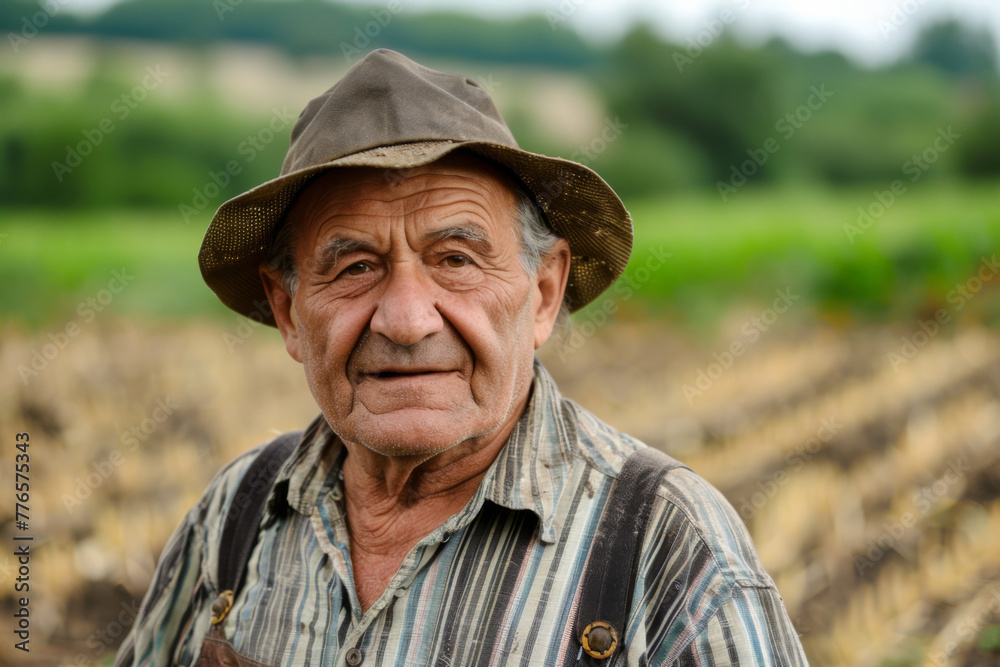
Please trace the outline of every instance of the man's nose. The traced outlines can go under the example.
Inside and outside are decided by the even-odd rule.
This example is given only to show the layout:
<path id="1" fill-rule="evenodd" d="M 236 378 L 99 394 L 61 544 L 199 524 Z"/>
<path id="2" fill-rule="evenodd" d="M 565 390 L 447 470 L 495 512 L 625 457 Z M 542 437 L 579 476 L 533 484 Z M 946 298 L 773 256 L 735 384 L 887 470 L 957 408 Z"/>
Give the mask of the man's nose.
<path id="1" fill-rule="evenodd" d="M 435 283 L 423 273 L 419 262 L 408 262 L 395 265 L 386 278 L 385 286 L 373 315 L 370 326 L 371 332 L 380 333 L 397 345 L 406 346 L 416 344 L 427 336 L 441 331 L 444 325 L 443 319 L 434 302 Z"/>

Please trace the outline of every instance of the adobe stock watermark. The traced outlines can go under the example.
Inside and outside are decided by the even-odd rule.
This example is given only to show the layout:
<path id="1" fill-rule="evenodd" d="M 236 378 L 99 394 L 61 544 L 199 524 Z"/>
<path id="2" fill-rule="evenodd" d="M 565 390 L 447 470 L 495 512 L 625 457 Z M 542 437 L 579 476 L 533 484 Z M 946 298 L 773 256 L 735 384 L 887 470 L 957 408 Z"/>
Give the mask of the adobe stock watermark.
<path id="1" fill-rule="evenodd" d="M 927 346 L 931 341 L 951 319 L 951 312 L 947 309 L 942 308 L 937 310 L 932 318 L 918 321 L 918 330 L 907 336 L 901 336 L 901 345 L 898 351 L 887 352 L 887 358 L 893 371 L 898 372 L 901 367 L 917 356 L 920 350 Z M 992 282 L 1000 273 L 1000 266 L 996 253 L 989 257 L 983 257 L 975 274 L 957 285 L 946 294 L 946 301 L 953 306 L 951 310 L 957 313 L 964 309 L 968 302 L 978 295 L 986 283 Z"/>
<path id="2" fill-rule="evenodd" d="M 504 85 L 502 81 L 495 80 L 492 71 L 484 76 L 476 76 L 472 77 L 473 81 L 483 89 L 492 97 L 496 90 Z"/>
<path id="3" fill-rule="evenodd" d="M 832 440 L 844 426 L 834 417 L 822 419 L 815 435 L 804 443 L 797 446 L 784 457 L 785 466 L 772 473 L 766 480 L 758 480 L 756 484 L 758 490 L 740 501 L 739 511 L 744 521 L 749 521 L 777 494 L 779 489 L 790 481 L 792 475 L 800 470 L 820 452 L 822 448 Z"/>
<path id="4" fill-rule="evenodd" d="M 901 366 L 905 365 L 917 355 L 919 351 L 927 345 L 939 332 L 942 326 L 950 322 L 951 317 L 948 311 L 942 308 L 937 310 L 932 318 L 918 321 L 918 329 L 911 334 L 900 337 L 902 344 L 897 352 L 891 351 L 887 353 L 887 359 L 893 371 L 898 373 Z"/>
<path id="5" fill-rule="evenodd" d="M 237 7 L 243 3 L 243 0 L 213 0 L 212 5 L 216 12 L 218 18 L 220 22 L 225 20 L 227 14 L 233 12 Z"/>
<path id="6" fill-rule="evenodd" d="M 928 664 L 940 667 L 952 664 L 951 659 L 957 657 L 964 647 L 970 645 L 983 630 L 989 624 L 1000 609 L 1000 586 L 994 585 L 991 589 L 987 589 L 980 594 L 985 597 L 984 604 L 976 605 L 975 611 L 966 614 L 955 626 L 947 642 L 943 642 L 942 650 L 930 651 L 926 655 L 924 665 Z M 983 599 L 977 595 L 977 600 Z"/>
<path id="7" fill-rule="evenodd" d="M 149 65 L 141 82 L 114 100 L 110 106 L 110 113 L 99 121 L 94 127 L 82 130 L 83 139 L 72 146 L 66 145 L 66 154 L 63 162 L 53 161 L 51 165 L 58 182 L 63 182 L 64 178 L 82 164 L 84 158 L 92 154 L 97 147 L 102 144 L 105 138 L 117 129 L 115 118 L 119 122 L 125 121 L 140 104 L 146 100 L 151 92 L 160 86 L 163 81 L 171 73 L 163 71 L 160 65 Z"/>
<path id="8" fill-rule="evenodd" d="M 605 117 L 601 131 L 586 144 L 580 145 L 571 155 L 569 159 L 585 165 L 591 164 L 595 159 L 606 151 L 608 147 L 620 138 L 628 125 L 620 120 L 620 117 L 616 116 L 613 120 Z"/>
<path id="9" fill-rule="evenodd" d="M 736 360 L 744 354 L 750 346 L 757 342 L 770 327 L 800 299 L 800 295 L 794 294 L 789 286 L 775 291 L 776 297 L 770 307 L 765 309 L 759 314 L 748 319 L 740 328 L 741 337 L 731 342 L 729 346 L 721 352 L 713 353 L 712 358 L 715 360 L 706 367 L 697 369 L 695 382 L 691 384 L 684 384 L 682 388 L 683 394 L 689 405 L 693 404 L 695 398 L 700 397 L 727 371 L 732 367 Z"/>
<path id="10" fill-rule="evenodd" d="M 870 229 L 903 194 L 907 193 L 908 187 L 903 179 L 895 179 L 886 190 L 877 190 L 873 192 L 873 200 L 866 207 L 857 207 L 858 217 L 855 224 L 845 223 L 842 226 L 849 242 L 853 245 L 856 239 Z M 948 151 L 961 136 L 948 125 L 947 129 L 938 127 L 936 139 L 920 154 L 915 154 L 901 166 L 902 173 L 910 177 L 908 182 L 915 183 L 935 164 L 942 154 Z"/>
<path id="11" fill-rule="evenodd" d="M 571 154 L 569 159 L 584 165 L 588 166 L 602 154 L 621 137 L 629 125 L 621 121 L 619 115 L 613 118 L 606 117 L 600 132 L 586 144 L 579 145 L 575 151 Z M 559 198 L 576 179 L 576 173 L 568 170 L 560 170 L 555 178 L 545 181 L 535 193 L 539 205 L 545 210 L 551 202 Z"/>
<path id="12" fill-rule="evenodd" d="M 32 349 L 31 358 L 28 364 L 20 364 L 17 370 L 23 384 L 27 386 L 31 380 L 40 375 L 59 355 L 82 330 L 81 324 L 89 324 L 112 303 L 116 296 L 122 292 L 135 278 L 124 267 L 120 270 L 111 271 L 111 278 L 103 289 L 79 303 L 76 309 L 77 317 L 66 323 L 61 330 L 48 334 L 49 341 L 38 347 Z"/>
<path id="13" fill-rule="evenodd" d="M 914 15 L 922 8 L 927 0 L 903 0 L 905 1 L 894 4 L 887 20 L 883 20 L 878 23 L 878 29 L 884 41 L 888 41 L 890 35 L 898 30 Z"/>
<path id="14" fill-rule="evenodd" d="M 545 16 L 548 21 L 551 30 L 554 31 L 558 29 L 560 25 L 567 22 L 577 11 L 582 6 L 588 2 L 588 0 L 560 0 L 556 9 L 549 9 L 545 11 Z"/>
<path id="15" fill-rule="evenodd" d="M 653 274 L 662 268 L 673 255 L 662 247 L 651 249 L 651 253 L 644 264 L 637 269 L 621 276 L 609 290 L 610 296 L 606 296 L 598 303 L 589 306 L 580 317 L 583 321 L 573 324 L 557 348 L 558 357 L 563 361 L 580 349 L 620 308 L 619 302 L 627 301 L 650 280 Z"/>
<path id="16" fill-rule="evenodd" d="M 392 21 L 395 16 L 403 10 L 402 0 L 389 0 L 384 8 L 372 9 L 369 13 L 373 19 L 362 25 L 355 25 L 353 33 L 353 39 L 351 43 L 342 41 L 339 46 L 342 54 L 348 63 L 352 64 L 364 57 L 364 52 L 371 44 Z"/>
<path id="17" fill-rule="evenodd" d="M 751 148 L 746 151 L 749 158 L 738 165 L 731 165 L 729 181 L 717 181 L 716 186 L 721 198 L 725 202 L 754 176 L 781 147 L 781 143 L 776 137 L 768 137 L 758 149 Z M 775 129 L 785 141 L 790 140 L 813 116 L 814 112 L 819 111 L 834 94 L 826 88 L 825 83 L 818 86 L 811 86 L 809 95 L 804 103 L 786 114 L 775 123 Z"/>
<path id="18" fill-rule="evenodd" d="M 253 301 L 254 310 L 246 316 L 240 315 L 234 316 L 237 322 L 234 333 L 225 332 L 221 338 L 231 354 L 236 348 L 248 340 L 265 322 L 274 316 L 269 302 L 265 299 Z"/>
<path id="19" fill-rule="evenodd" d="M 706 19 L 703 23 L 701 30 L 687 40 L 686 47 L 683 52 L 675 50 L 672 55 L 672 59 L 679 73 L 683 73 L 685 67 L 692 64 L 712 43 L 722 35 L 726 27 L 734 22 L 739 14 L 750 6 L 750 0 L 733 0 L 736 9 L 723 9 L 716 18 Z"/>
<path id="20" fill-rule="evenodd" d="M 208 174 L 209 178 L 202 186 L 192 188 L 193 197 L 190 203 L 180 203 L 177 209 L 187 225 L 191 222 L 191 218 L 207 208 L 229 184 L 233 177 L 241 174 L 245 166 L 253 162 L 275 139 L 285 128 L 294 123 L 298 116 L 289 112 L 285 106 L 281 109 L 273 108 L 272 115 L 266 125 L 253 134 L 247 136 L 236 148 L 236 153 L 242 157 L 242 161 L 234 159 L 227 162 L 223 169 L 217 172 L 210 170 Z"/>
<path id="21" fill-rule="evenodd" d="M 899 542 L 918 522 L 922 518 L 930 513 L 938 500 L 944 497 L 972 470 L 972 466 L 967 464 L 964 456 L 960 456 L 948 463 L 948 468 L 939 478 L 915 492 L 912 499 L 913 509 L 905 512 L 896 520 L 883 522 L 883 531 L 874 539 L 868 539 L 865 545 L 867 549 L 864 556 L 856 554 L 853 561 L 859 577 L 864 576 L 865 570 L 870 569 L 890 551 L 894 549 Z"/>
<path id="22" fill-rule="evenodd" d="M 124 462 L 126 454 L 134 451 L 152 435 L 174 412 L 180 405 L 174 402 L 168 395 L 161 399 L 157 399 L 153 408 L 144 419 L 120 435 L 121 448 L 113 449 L 108 456 L 91 464 L 92 470 L 85 475 L 80 475 L 75 478 L 72 493 L 63 493 L 61 499 L 67 512 L 71 514 L 74 510 L 91 496 L 93 492 L 105 482 Z"/>
<path id="23" fill-rule="evenodd" d="M 119 642 L 119 638 L 127 632 L 139 614 L 141 603 L 137 600 L 122 602 L 121 609 L 115 618 L 104 627 L 93 632 L 87 639 L 85 643 L 90 652 L 77 654 L 74 658 L 72 663 L 66 663 L 78 667 L 100 664 L 101 659 L 107 651 L 114 648 Z"/>
<path id="24" fill-rule="evenodd" d="M 70 0 L 38 0 L 40 10 L 28 16 L 23 16 L 21 22 L 21 30 L 17 33 L 9 32 L 7 37 L 13 51 L 17 53 L 48 24 L 51 19 L 61 11 L 64 5 L 68 4 Z"/>

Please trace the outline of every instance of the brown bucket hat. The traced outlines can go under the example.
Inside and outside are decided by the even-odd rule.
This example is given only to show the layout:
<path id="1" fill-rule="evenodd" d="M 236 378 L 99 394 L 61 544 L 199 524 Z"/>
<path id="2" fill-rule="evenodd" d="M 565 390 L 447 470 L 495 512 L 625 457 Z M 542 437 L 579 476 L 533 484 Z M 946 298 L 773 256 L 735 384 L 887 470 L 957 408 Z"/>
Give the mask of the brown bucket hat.
<path id="1" fill-rule="evenodd" d="M 364 166 L 391 169 L 405 169 L 428 164 L 457 149 L 465 149 L 505 167 L 532 193 L 554 231 L 569 242 L 572 256 L 566 299 L 571 310 L 576 310 L 593 300 L 623 272 L 632 248 L 632 223 L 621 201 L 607 183 L 583 164 L 521 150 L 488 93 L 469 77 L 431 70 L 393 51 L 381 49 L 371 53 L 347 72 L 341 81 L 306 106 L 292 130 L 290 145 L 279 176 L 222 204 L 206 231 L 198 259 L 205 281 L 227 307 L 274 326 L 257 267 L 266 258 L 290 204 L 315 176 L 331 168 Z"/>

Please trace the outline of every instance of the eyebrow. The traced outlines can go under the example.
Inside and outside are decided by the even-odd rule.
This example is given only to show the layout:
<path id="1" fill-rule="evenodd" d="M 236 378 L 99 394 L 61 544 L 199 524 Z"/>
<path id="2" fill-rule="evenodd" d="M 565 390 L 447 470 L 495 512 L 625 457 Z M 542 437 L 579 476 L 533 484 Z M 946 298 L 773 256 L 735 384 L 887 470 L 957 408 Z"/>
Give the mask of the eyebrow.
<path id="1" fill-rule="evenodd" d="M 447 227 L 429 232 L 424 235 L 424 240 L 430 242 L 435 242 L 450 239 L 463 239 L 478 247 L 478 249 L 486 254 L 492 254 L 493 250 L 493 246 L 489 239 L 485 230 L 475 224 L 467 223 L 468 224 L 456 225 Z"/>
<path id="2" fill-rule="evenodd" d="M 474 224 L 469 223 L 461 225 L 454 225 L 426 233 L 423 238 L 427 242 L 436 242 L 449 239 L 463 239 L 478 247 L 484 254 L 491 254 L 494 250 L 485 230 Z M 343 238 L 336 238 L 325 244 L 320 251 L 316 269 L 317 274 L 323 274 L 335 267 L 342 256 L 360 250 L 375 252 L 375 248 L 371 243 L 357 239 Z"/>
<path id="3" fill-rule="evenodd" d="M 343 238 L 336 238 L 324 245 L 319 254 L 316 271 L 319 275 L 327 272 L 336 265 L 341 256 L 360 250 L 370 250 L 374 247 L 367 242 L 355 239 Z"/>

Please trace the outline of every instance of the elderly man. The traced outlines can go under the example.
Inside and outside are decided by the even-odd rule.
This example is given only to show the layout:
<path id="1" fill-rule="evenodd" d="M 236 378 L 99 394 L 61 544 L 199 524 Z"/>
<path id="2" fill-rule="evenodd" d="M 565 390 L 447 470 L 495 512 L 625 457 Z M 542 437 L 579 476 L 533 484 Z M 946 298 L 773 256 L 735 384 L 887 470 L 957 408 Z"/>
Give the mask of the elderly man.
<path id="1" fill-rule="evenodd" d="M 389 50 L 373 52 L 306 108 L 295 126 L 281 176 L 222 205 L 207 232 L 199 261 L 207 282 L 228 306 L 278 326 L 290 357 L 301 363 L 321 414 L 304 433 L 284 436 L 239 458 L 220 473 L 167 545 L 133 631 L 118 656 L 118 665 L 803 665 L 803 651 L 772 581 L 763 570 L 742 522 L 719 493 L 685 467 L 616 431 L 564 397 L 534 355 L 561 318 L 593 299 L 620 275 L 631 248 L 631 222 L 615 193 L 583 165 L 521 151 L 486 92 L 468 78 L 427 69 Z"/>

